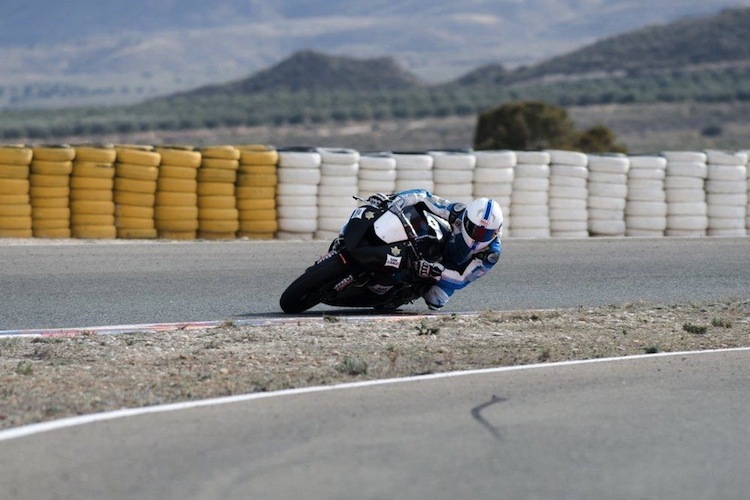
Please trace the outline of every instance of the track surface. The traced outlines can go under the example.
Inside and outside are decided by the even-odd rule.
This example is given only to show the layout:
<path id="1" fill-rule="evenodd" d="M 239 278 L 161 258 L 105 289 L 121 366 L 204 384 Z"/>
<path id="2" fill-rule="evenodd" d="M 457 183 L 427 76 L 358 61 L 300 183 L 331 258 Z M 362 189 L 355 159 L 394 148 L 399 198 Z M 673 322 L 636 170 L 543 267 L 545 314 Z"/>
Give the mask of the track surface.
<path id="1" fill-rule="evenodd" d="M 78 327 L 170 322 L 226 320 L 265 317 L 280 314 L 278 299 L 286 286 L 328 248 L 326 243 L 257 242 L 141 243 L 4 244 L 0 241 L 0 288 L 4 296 L 0 304 L 0 330 Z M 554 240 L 506 240 L 502 257 L 494 270 L 474 285 L 456 294 L 446 312 L 550 308 L 619 303 L 638 300 L 674 302 L 747 296 L 750 280 L 750 238 L 654 239 L 620 239 Z M 427 310 L 420 301 L 404 309 L 423 312 Z M 320 305 L 311 314 L 333 310 Z"/>
<path id="2" fill-rule="evenodd" d="M 329 499 L 370 498 L 453 500 L 457 498 L 618 499 L 745 499 L 750 488 L 747 464 L 750 457 L 750 395 L 750 350 L 717 353 L 644 357 L 617 361 L 537 367 L 274 397 L 107 421 L 0 442 L 0 481 L 6 500 L 60 498 L 125 500 L 147 498 L 172 499 L 284 498 Z"/>

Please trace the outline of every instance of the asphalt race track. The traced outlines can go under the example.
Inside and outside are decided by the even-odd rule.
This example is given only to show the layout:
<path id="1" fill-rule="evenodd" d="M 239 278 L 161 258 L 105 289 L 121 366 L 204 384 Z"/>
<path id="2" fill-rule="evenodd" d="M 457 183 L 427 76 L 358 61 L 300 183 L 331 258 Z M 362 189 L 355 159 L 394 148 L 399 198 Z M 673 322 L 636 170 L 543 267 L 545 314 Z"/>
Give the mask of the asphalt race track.
<path id="1" fill-rule="evenodd" d="M 644 356 L 625 359 L 526 367 L 295 392 L 257 395 L 176 408 L 152 409 L 26 435 L 14 429 L 0 434 L 0 481 L 3 500 L 55 498 L 97 499 L 356 498 L 452 499 L 460 498 L 619 499 L 745 499 L 750 488 L 750 390 L 750 349 L 719 352 Z M 277 314 L 279 293 L 326 245 L 236 242 L 187 244 L 2 245 L 0 329 L 12 329 L 260 317 Z M 533 240 L 509 240 L 497 269 L 451 302 L 451 312 L 608 304 L 637 300 L 672 302 L 748 296 L 750 279 L 750 238 L 706 239 Z"/>
<path id="2" fill-rule="evenodd" d="M 141 243 L 3 244 L 0 239 L 0 291 L 0 330 L 79 327 L 259 318 L 281 314 L 277 300 L 287 285 L 328 248 L 325 243 L 253 242 Z M 671 303 L 686 301 L 748 296 L 750 277 L 750 238 L 668 238 L 656 239 L 622 238 L 616 239 L 558 240 L 506 240 L 500 260 L 493 271 L 470 287 L 456 294 L 446 312 L 551 308 L 612 304 L 640 300 Z M 409 306 L 404 310 L 427 311 L 421 302 Z M 332 309 L 321 305 L 311 312 L 316 315 Z"/>

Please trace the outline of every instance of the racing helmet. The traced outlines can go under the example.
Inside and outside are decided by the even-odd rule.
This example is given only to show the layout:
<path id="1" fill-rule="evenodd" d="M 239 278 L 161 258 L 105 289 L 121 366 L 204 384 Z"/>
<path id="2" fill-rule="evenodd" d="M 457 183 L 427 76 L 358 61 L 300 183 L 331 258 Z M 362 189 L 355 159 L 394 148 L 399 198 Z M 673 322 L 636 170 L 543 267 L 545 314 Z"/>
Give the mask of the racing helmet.
<path id="1" fill-rule="evenodd" d="M 491 199 L 484 197 L 473 200 L 467 207 L 462 217 L 461 229 L 462 235 L 467 245 L 473 249 L 480 248 L 488 245 L 491 241 L 497 237 L 501 230 L 503 221 L 503 216 L 501 208 L 498 203 Z"/>

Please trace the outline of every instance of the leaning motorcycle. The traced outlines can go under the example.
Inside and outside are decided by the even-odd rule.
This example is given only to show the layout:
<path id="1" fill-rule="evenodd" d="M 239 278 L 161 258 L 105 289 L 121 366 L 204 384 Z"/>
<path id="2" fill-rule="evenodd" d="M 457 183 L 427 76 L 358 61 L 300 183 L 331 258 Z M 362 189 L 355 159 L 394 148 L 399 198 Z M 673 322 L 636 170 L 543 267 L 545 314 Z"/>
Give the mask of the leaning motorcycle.
<path id="1" fill-rule="evenodd" d="M 321 257 L 298 278 L 287 287 L 280 299 L 281 309 L 287 313 L 300 313 L 320 304 L 342 307 L 369 307 L 381 310 L 391 310 L 420 298 L 434 283 L 434 278 L 420 276 L 412 270 L 415 263 L 421 261 L 439 262 L 445 245 L 452 231 L 449 222 L 416 205 L 404 207 L 400 198 L 377 203 L 357 198 L 363 204 L 354 210 L 339 237 L 333 240 L 326 255 Z"/>

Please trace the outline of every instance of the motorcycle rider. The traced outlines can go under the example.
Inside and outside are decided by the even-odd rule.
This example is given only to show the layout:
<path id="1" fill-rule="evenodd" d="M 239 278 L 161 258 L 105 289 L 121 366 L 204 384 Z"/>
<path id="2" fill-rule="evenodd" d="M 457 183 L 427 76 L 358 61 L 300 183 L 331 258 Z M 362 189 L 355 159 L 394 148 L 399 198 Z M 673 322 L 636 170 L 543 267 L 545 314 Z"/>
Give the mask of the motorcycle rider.
<path id="1" fill-rule="evenodd" d="M 441 261 L 420 260 L 414 263 L 412 271 L 421 278 L 434 278 L 435 284 L 422 296 L 430 310 L 438 310 L 445 305 L 456 290 L 462 289 L 488 272 L 497 262 L 502 252 L 501 241 L 503 217 L 501 208 L 494 200 L 487 198 L 477 198 L 468 205 L 448 201 L 423 189 L 412 189 L 388 195 L 379 193 L 369 197 L 367 202 L 382 208 L 396 204 L 403 207 L 421 204 L 420 207 L 448 221 L 452 227 L 452 233 L 444 248 Z"/>

